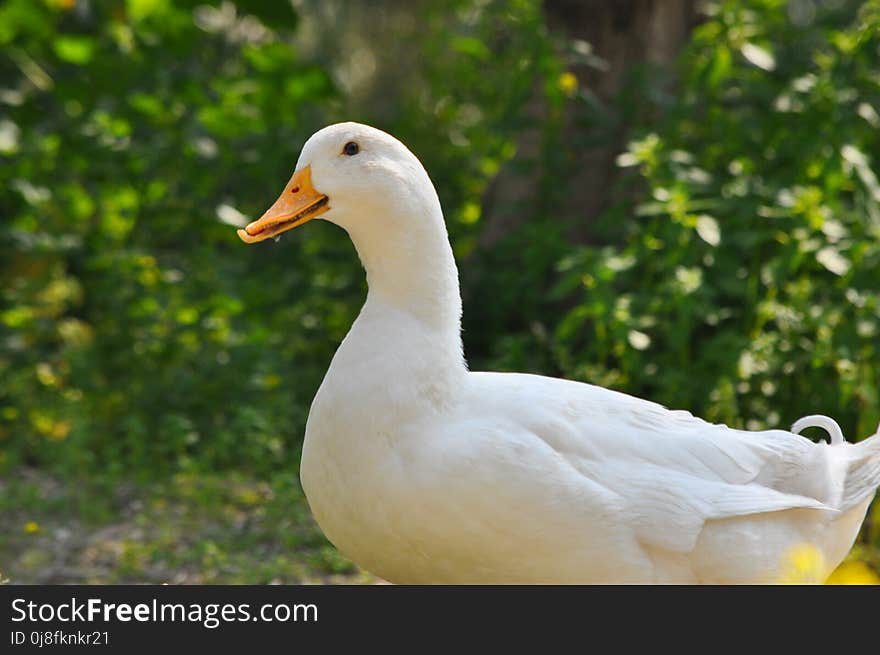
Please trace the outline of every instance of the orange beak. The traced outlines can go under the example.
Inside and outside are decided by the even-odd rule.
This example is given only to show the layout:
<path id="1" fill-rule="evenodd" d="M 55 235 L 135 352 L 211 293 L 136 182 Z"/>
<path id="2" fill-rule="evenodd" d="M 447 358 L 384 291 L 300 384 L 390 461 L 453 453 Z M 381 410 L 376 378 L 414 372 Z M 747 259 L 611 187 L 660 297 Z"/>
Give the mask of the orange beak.
<path id="1" fill-rule="evenodd" d="M 277 200 L 258 220 L 237 231 L 238 236 L 246 243 L 255 243 L 273 237 L 307 222 L 329 210 L 329 198 L 316 190 L 312 185 L 310 166 L 307 166 L 294 174 Z"/>

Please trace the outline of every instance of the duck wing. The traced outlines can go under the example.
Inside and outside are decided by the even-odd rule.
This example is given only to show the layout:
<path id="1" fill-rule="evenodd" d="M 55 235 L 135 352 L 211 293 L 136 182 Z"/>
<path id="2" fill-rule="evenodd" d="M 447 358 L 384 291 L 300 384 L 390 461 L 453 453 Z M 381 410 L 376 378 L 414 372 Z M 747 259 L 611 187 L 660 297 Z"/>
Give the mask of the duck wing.
<path id="1" fill-rule="evenodd" d="M 691 552 L 706 521 L 796 509 L 836 512 L 841 495 L 846 462 L 830 453 L 838 449 L 780 430 L 748 432 L 706 422 L 685 411 L 671 411 L 658 404 L 592 385 L 533 375 L 484 373 L 479 375 L 493 378 L 494 398 L 505 406 L 495 407 L 554 449 L 579 473 L 618 497 L 626 511 L 620 520 L 629 522 L 641 543 L 676 552 Z"/>

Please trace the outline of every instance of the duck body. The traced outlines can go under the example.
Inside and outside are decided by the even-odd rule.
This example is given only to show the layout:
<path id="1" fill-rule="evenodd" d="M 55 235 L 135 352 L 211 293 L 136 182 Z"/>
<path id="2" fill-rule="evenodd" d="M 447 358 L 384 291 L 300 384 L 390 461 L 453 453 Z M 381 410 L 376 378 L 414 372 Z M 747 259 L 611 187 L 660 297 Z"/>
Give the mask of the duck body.
<path id="1" fill-rule="evenodd" d="M 434 367 L 416 341 L 407 355 L 404 322 L 392 312 L 373 312 L 369 302 L 333 362 L 311 408 L 302 458 L 301 479 L 314 515 L 331 542 L 362 567 L 396 583 L 764 583 L 779 580 L 789 554 L 807 543 L 819 549 L 827 574 L 848 554 L 874 492 L 870 485 L 855 493 L 845 487 L 865 458 L 865 445 L 816 443 L 785 431 L 746 432 L 708 423 L 682 412 L 592 385 L 532 375 L 460 371 L 439 388 L 430 388 Z M 389 320 L 387 327 L 368 326 L 371 314 Z M 421 402 L 402 401 L 414 393 Z M 378 381 L 364 387 L 364 378 Z"/>
<path id="2" fill-rule="evenodd" d="M 833 570 L 850 550 L 880 480 L 880 436 L 846 444 L 832 420 L 813 416 L 795 425 L 833 426 L 832 444 L 816 443 L 787 430 L 751 432 L 710 424 L 687 413 L 589 384 L 526 374 L 469 372 L 462 353 L 458 273 L 435 189 L 420 162 L 403 144 L 381 131 L 355 123 L 341 123 L 320 130 L 305 144 L 293 177 L 270 211 L 238 233 L 248 243 L 264 240 L 319 216 L 346 229 L 366 270 L 369 291 L 365 305 L 335 355 L 312 404 L 307 423 L 301 463 L 301 481 L 316 520 L 329 539 L 356 564 L 394 583 L 761 583 L 778 581 L 791 551 L 806 545 L 819 554 L 818 581 Z"/>

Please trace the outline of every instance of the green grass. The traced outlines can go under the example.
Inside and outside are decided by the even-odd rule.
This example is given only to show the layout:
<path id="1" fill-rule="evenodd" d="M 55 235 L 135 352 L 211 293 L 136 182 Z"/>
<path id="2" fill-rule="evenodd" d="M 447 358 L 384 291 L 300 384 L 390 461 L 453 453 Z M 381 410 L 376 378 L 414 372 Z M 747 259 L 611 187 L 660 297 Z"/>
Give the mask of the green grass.
<path id="1" fill-rule="evenodd" d="M 116 583 L 225 584 L 370 583 L 376 580 L 355 567 L 326 540 L 311 517 L 306 501 L 295 476 L 278 476 L 270 480 L 257 480 L 240 474 L 178 475 L 165 482 L 145 484 L 117 483 L 94 486 L 86 482 L 71 484 L 29 469 L 0 482 L 0 579 L 14 583 Z"/>

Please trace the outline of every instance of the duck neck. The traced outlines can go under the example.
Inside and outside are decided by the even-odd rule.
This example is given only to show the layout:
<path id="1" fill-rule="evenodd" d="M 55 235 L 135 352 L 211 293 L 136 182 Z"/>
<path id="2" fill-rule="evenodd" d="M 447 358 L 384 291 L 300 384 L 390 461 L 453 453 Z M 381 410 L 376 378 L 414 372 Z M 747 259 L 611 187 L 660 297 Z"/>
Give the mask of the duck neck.
<path id="1" fill-rule="evenodd" d="M 415 319 L 415 325 L 436 344 L 438 353 L 452 354 L 456 366 L 464 368 L 461 341 L 461 313 L 462 309 L 457 268 L 438 202 L 430 216 L 409 216 L 388 220 L 389 230 L 347 228 L 366 272 L 369 289 L 364 311 L 372 310 L 379 315 L 407 314 Z"/>

